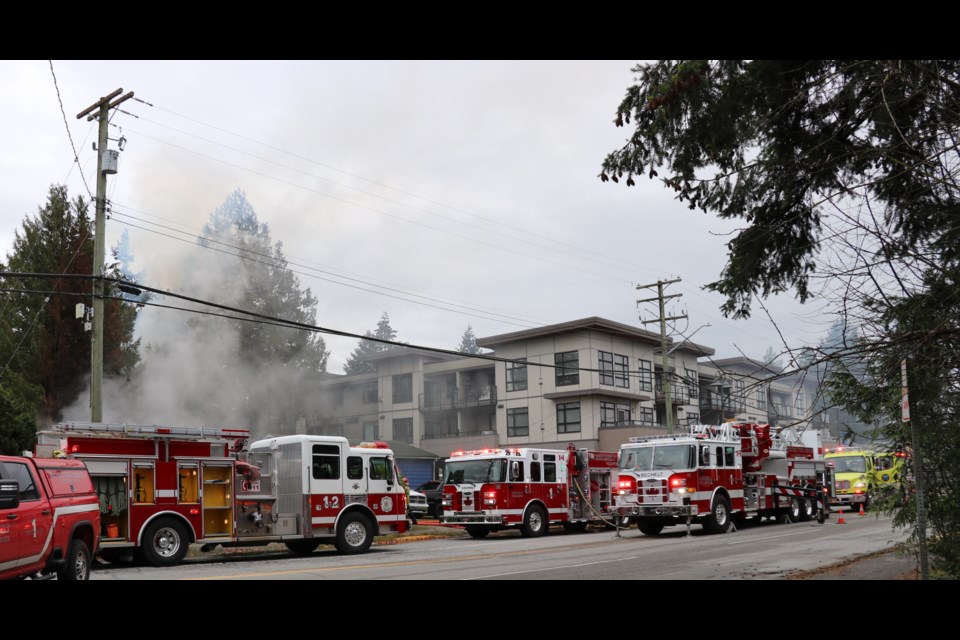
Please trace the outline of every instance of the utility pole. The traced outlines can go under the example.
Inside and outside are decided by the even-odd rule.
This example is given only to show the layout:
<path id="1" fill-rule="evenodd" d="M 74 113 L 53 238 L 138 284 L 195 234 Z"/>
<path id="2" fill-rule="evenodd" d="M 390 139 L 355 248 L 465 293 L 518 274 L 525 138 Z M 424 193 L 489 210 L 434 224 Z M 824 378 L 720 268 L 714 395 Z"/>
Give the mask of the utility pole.
<path id="1" fill-rule="evenodd" d="M 919 435 L 917 426 L 910 416 L 908 394 L 907 359 L 902 359 L 901 364 L 902 390 L 902 422 L 911 424 L 912 460 L 914 472 L 915 490 L 915 502 L 917 513 L 917 527 L 921 580 L 929 580 L 928 559 L 928 552 L 926 538 L 926 527 L 921 454 Z"/>
<path id="2" fill-rule="evenodd" d="M 651 298 L 637 300 L 637 304 L 658 300 L 659 306 L 659 319 L 640 322 L 645 325 L 655 322 L 660 322 L 661 345 L 663 376 L 663 385 L 665 397 L 667 427 L 671 432 L 674 428 L 672 401 L 672 376 L 669 375 L 666 322 L 687 318 L 686 314 L 676 316 L 666 317 L 665 310 L 665 299 L 678 298 L 683 294 L 664 295 L 664 286 L 682 281 L 678 278 L 671 280 L 663 281 L 659 280 L 655 283 L 635 286 L 637 290 L 657 287 L 658 296 Z"/>
<path id="3" fill-rule="evenodd" d="M 103 269 L 105 261 L 105 223 L 106 177 L 108 173 L 116 173 L 116 152 L 108 156 L 108 139 L 109 111 L 135 95 L 132 91 L 118 98 L 124 89 L 120 88 L 101 99 L 77 115 L 77 120 L 86 116 L 88 121 L 99 119 L 99 133 L 96 151 L 98 155 L 97 178 L 97 191 L 95 211 L 95 239 L 92 271 L 93 281 L 93 336 L 91 346 L 91 422 L 102 422 L 103 337 L 104 333 L 103 292 L 104 294 Z"/>

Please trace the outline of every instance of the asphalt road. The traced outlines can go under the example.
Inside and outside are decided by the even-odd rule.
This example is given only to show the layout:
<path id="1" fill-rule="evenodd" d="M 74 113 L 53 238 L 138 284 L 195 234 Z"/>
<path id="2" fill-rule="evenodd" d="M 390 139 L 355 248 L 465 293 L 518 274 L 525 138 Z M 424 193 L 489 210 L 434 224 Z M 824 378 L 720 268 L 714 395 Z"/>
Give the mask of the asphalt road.
<path id="1" fill-rule="evenodd" d="M 846 516 L 846 524 L 837 524 L 835 515 L 826 524 L 806 523 L 779 525 L 769 521 L 723 535 L 705 535 L 696 525 L 690 538 L 682 528 L 668 528 L 659 536 L 643 536 L 634 527 L 618 537 L 610 530 L 597 530 L 578 535 L 555 530 L 543 538 L 527 539 L 508 531 L 478 541 L 461 534 L 453 537 L 374 546 L 368 554 L 343 557 L 326 545 L 307 557 L 295 557 L 285 553 L 260 553 L 189 561 L 180 566 L 162 569 L 140 566 L 98 567 L 90 577 L 95 580 L 373 580 L 377 579 L 458 580 L 502 579 L 543 580 L 597 579 L 602 580 L 661 580 L 778 579 L 830 576 L 829 569 L 859 558 L 879 557 L 906 536 L 892 530 L 889 517 Z"/>

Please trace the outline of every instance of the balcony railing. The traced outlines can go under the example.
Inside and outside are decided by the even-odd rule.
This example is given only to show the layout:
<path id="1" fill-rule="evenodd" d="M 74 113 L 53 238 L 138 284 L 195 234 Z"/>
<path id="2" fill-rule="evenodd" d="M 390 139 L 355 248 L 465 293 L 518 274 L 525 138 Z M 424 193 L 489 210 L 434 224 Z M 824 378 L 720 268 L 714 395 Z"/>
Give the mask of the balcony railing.
<path id="1" fill-rule="evenodd" d="M 434 393 L 424 393 L 419 395 L 420 411 L 436 411 L 495 405 L 497 401 L 496 387 L 491 385 L 471 386 Z"/>
<path id="2" fill-rule="evenodd" d="M 425 432 L 422 439 L 441 439 L 471 436 L 492 435 L 496 434 L 496 431 L 490 430 L 473 430 L 469 431 L 465 431 L 449 433 L 447 432 L 435 433 Z"/>

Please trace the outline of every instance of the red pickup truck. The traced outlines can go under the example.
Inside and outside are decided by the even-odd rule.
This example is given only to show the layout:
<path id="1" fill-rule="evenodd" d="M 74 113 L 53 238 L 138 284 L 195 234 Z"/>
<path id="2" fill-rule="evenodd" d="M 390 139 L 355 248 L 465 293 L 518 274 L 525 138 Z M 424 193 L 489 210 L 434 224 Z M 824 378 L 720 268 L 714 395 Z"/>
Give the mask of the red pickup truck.
<path id="1" fill-rule="evenodd" d="M 77 460 L 0 456 L 0 579 L 27 578 L 77 580 L 89 579 L 92 555 L 96 553 L 99 540 L 100 524 L 99 500 L 84 463 Z"/>

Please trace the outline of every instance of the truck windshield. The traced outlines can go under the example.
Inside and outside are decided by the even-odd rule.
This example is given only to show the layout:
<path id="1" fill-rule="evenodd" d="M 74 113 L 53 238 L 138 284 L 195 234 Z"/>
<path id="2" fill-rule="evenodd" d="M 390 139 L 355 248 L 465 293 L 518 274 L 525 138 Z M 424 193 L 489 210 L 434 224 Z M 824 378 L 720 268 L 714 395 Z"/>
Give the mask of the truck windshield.
<path id="1" fill-rule="evenodd" d="M 836 471 L 841 473 L 845 472 L 864 473 L 866 472 L 866 466 L 865 459 L 860 456 L 846 456 L 832 459 Z"/>
<path id="2" fill-rule="evenodd" d="M 448 462 L 446 466 L 446 483 L 456 484 L 467 483 L 500 482 L 504 481 L 506 464 L 506 459 L 487 459 L 479 460 Z"/>
<path id="3" fill-rule="evenodd" d="M 619 465 L 620 469 L 640 471 L 650 471 L 664 469 L 680 470 L 694 468 L 695 448 L 691 445 L 666 445 L 644 446 L 632 448 L 625 448 L 621 451 Z"/>

